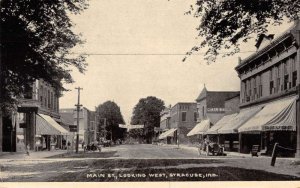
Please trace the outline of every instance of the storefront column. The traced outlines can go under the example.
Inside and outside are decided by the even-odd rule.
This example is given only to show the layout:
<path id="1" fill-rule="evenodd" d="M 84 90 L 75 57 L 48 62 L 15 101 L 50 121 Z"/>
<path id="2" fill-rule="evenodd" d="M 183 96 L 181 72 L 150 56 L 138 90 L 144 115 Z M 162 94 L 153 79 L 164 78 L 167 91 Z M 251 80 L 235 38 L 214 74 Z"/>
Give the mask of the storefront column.
<path id="1" fill-rule="evenodd" d="M 239 133 L 239 147 L 238 152 L 241 153 L 242 151 L 242 133 Z"/>
<path id="2" fill-rule="evenodd" d="M 300 93 L 300 85 L 298 85 L 298 98 L 296 102 L 296 121 L 297 141 L 296 152 L 295 156 L 296 158 L 300 158 L 300 101 L 299 97 Z"/>

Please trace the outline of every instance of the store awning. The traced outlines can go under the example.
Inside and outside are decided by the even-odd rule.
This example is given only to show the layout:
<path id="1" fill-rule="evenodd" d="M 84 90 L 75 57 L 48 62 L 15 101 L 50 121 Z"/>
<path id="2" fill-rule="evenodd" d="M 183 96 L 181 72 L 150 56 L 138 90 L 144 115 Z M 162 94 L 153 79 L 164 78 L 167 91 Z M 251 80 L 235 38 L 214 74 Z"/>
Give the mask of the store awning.
<path id="1" fill-rule="evenodd" d="M 227 126 L 225 125 L 230 124 L 233 119 L 237 114 L 236 112 L 235 114 L 227 115 L 222 118 L 214 125 L 209 129 L 207 130 L 205 134 L 218 134 L 218 130 L 224 126 Z"/>
<path id="2" fill-rule="evenodd" d="M 173 137 L 174 136 L 174 132 L 178 129 L 175 128 L 173 128 L 163 133 L 159 136 L 159 139 L 163 139 L 169 137 Z"/>
<path id="3" fill-rule="evenodd" d="M 69 132 L 58 124 L 55 120 L 50 117 L 50 116 L 42 114 L 37 114 L 36 117 L 36 134 L 39 135 L 67 135 Z"/>
<path id="4" fill-rule="evenodd" d="M 279 100 L 265 105 L 263 109 L 259 112 L 243 125 L 238 129 L 238 132 L 264 131 L 296 131 L 296 101 L 297 97 L 295 96 L 296 97 L 291 97 Z"/>
<path id="5" fill-rule="evenodd" d="M 206 120 L 202 120 L 200 123 L 196 124 L 196 125 L 187 135 L 187 136 L 191 136 L 200 134 L 204 134 L 210 127 L 210 123 L 211 124 L 209 120 L 207 118 Z"/>
<path id="6" fill-rule="evenodd" d="M 238 128 L 240 127 L 252 117 L 262 109 L 262 105 L 261 107 L 256 107 L 252 108 L 242 109 L 230 122 L 223 126 L 218 130 L 218 134 L 231 134 L 238 133 Z"/>

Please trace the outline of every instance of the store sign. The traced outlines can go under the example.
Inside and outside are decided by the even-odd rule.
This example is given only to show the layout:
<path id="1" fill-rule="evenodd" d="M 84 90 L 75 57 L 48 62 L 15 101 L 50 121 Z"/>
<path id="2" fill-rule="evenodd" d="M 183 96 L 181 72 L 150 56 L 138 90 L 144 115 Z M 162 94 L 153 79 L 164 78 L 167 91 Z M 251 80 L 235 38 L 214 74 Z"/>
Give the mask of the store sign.
<path id="1" fill-rule="evenodd" d="M 265 131 L 291 131 L 295 130 L 295 127 L 293 126 L 289 126 L 281 125 L 283 126 L 279 125 L 281 126 L 264 126 Z"/>
<path id="2" fill-rule="evenodd" d="M 207 108 L 207 112 L 225 112 L 225 108 Z"/>

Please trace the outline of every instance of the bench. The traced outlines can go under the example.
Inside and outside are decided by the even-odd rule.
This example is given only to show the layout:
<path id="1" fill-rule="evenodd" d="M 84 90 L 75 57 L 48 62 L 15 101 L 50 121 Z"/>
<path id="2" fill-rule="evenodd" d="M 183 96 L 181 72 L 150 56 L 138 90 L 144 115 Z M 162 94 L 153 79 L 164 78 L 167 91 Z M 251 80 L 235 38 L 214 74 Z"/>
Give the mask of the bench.
<path id="1" fill-rule="evenodd" d="M 253 145 L 252 147 L 251 154 L 252 158 L 254 156 L 257 156 L 258 158 L 258 154 L 260 145 Z"/>

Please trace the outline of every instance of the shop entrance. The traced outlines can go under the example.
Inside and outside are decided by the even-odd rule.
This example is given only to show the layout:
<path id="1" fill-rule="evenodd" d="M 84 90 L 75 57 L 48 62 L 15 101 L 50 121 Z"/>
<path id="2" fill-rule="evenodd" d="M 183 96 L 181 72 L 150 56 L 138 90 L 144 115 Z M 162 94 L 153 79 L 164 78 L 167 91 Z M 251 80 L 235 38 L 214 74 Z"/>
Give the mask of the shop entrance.
<path id="1" fill-rule="evenodd" d="M 12 126 L 12 121 L 10 117 L 3 117 L 3 144 L 2 146 L 3 152 L 16 152 L 16 134 L 15 127 Z"/>

